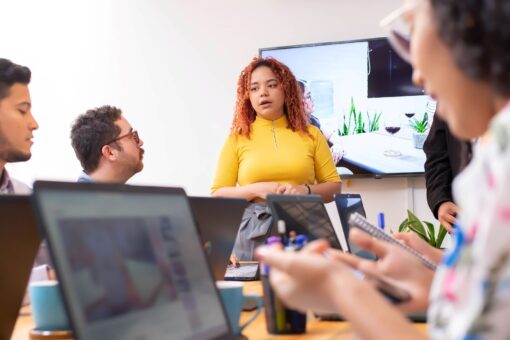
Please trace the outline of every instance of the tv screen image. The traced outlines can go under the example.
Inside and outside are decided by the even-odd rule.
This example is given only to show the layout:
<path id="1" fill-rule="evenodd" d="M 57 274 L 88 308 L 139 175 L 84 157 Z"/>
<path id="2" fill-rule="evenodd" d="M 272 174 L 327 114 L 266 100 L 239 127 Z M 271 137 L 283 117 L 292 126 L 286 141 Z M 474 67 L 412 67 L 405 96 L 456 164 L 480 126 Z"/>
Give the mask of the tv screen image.
<path id="1" fill-rule="evenodd" d="M 326 136 L 336 135 L 329 140 L 334 142 L 336 147 L 342 147 L 345 153 L 336 168 L 343 177 L 374 176 L 406 176 L 423 174 L 425 157 L 422 147 L 435 113 L 436 103 L 419 88 L 412 84 L 412 67 L 401 59 L 391 47 L 386 38 L 375 38 L 362 40 L 304 45 L 264 48 L 260 49 L 260 56 L 265 57 L 272 57 L 286 64 L 298 79 L 302 81 L 310 92 L 314 109 L 312 114 Z M 423 122 L 428 121 L 425 132 L 418 133 L 412 126 Z"/>

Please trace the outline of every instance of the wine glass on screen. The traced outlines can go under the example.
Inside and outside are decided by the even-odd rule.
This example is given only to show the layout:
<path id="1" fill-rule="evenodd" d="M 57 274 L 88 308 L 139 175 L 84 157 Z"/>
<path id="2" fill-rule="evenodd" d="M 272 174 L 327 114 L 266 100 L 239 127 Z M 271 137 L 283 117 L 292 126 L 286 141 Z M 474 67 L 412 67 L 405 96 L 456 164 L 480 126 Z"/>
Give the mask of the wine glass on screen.
<path id="1" fill-rule="evenodd" d="M 413 112 L 406 112 L 403 114 L 407 117 L 409 125 L 411 125 L 411 120 L 415 115 L 415 113 Z"/>
<path id="2" fill-rule="evenodd" d="M 386 132 L 392 136 L 399 132 L 401 128 L 401 123 L 398 115 L 393 115 L 389 114 L 391 115 L 386 116 L 384 120 L 384 125 Z M 385 150 L 384 151 L 384 155 L 390 157 L 397 157 L 401 156 L 401 152 L 397 150 L 391 149 L 387 149 Z M 391 142 L 393 143 L 397 143 L 397 141 L 392 139 Z"/>

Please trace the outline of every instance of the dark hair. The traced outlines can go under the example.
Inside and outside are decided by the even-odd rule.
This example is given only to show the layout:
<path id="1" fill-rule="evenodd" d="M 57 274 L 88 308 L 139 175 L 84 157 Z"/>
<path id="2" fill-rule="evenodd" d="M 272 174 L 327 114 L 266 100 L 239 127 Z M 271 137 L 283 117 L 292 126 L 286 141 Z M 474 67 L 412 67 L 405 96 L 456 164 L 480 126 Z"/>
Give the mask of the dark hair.
<path id="1" fill-rule="evenodd" d="M 102 147 L 117 137 L 120 133 L 120 128 L 114 123 L 121 118 L 122 111 L 115 107 L 106 105 L 93 109 L 89 110 L 77 118 L 71 128 L 71 143 L 76 155 L 80 162 L 84 171 L 89 174 L 98 168 Z"/>
<path id="2" fill-rule="evenodd" d="M 14 63 L 7 59 L 0 58 L 0 100 L 1 100 L 8 96 L 10 87 L 17 83 L 28 85 L 31 78 L 31 73 L 30 69 L 24 66 L 18 65 Z"/>
<path id="3" fill-rule="evenodd" d="M 299 87 L 302 93 L 304 94 L 305 90 L 305 82 L 302 80 L 297 80 Z"/>
<path id="4" fill-rule="evenodd" d="M 508 48 L 510 47 L 510 27 L 508 23 L 510 19 L 510 2 L 505 0 L 431 0 L 440 38 L 452 49 L 456 64 L 469 76 L 474 79 L 488 82 L 496 91 L 500 95 L 506 96 L 510 95 L 510 60 Z"/>

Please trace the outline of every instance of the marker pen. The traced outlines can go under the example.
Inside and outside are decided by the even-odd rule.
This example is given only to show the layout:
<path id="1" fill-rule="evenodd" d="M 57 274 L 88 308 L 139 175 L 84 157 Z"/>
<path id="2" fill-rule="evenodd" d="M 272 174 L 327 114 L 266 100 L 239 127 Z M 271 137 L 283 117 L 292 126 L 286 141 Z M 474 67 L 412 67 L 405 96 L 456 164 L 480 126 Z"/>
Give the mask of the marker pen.
<path id="1" fill-rule="evenodd" d="M 378 223 L 379 229 L 380 227 L 383 231 L 385 227 L 385 217 L 383 212 L 379 212 L 378 215 Z"/>

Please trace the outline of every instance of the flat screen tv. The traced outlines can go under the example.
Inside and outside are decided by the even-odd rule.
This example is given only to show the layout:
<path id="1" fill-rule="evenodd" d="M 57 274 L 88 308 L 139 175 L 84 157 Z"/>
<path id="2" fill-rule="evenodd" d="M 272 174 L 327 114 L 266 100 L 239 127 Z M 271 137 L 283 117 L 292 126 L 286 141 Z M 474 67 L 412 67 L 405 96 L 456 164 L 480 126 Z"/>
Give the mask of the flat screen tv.
<path id="1" fill-rule="evenodd" d="M 310 92 L 314 105 L 313 113 L 325 135 L 336 134 L 332 141 L 344 150 L 344 156 L 336 166 L 342 177 L 361 177 L 408 176 L 423 175 L 425 156 L 421 144 L 426 137 L 434 116 L 436 105 L 432 99 L 424 94 L 423 90 L 412 84 L 412 68 L 394 52 L 386 38 L 374 38 L 361 40 L 265 48 L 261 48 L 259 52 L 262 57 L 272 57 L 286 64 L 299 80 L 303 80 Z M 424 133 L 417 133 L 412 127 L 413 123 L 422 122 L 427 115 L 429 125 Z"/>

